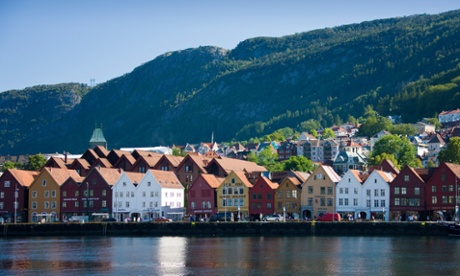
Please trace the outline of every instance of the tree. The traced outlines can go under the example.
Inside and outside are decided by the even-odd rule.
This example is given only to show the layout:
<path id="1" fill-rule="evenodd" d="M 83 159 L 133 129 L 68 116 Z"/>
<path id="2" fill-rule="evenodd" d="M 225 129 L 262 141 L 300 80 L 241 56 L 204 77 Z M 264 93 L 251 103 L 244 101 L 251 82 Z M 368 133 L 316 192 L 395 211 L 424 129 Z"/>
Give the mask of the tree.
<path id="1" fill-rule="evenodd" d="M 381 154 L 374 156 L 372 156 L 369 160 L 369 165 L 373 166 L 377 166 L 380 165 L 383 160 L 388 160 L 392 162 L 399 170 L 401 167 L 398 163 L 394 154 L 382 153 Z"/>
<path id="2" fill-rule="evenodd" d="M 442 126 L 438 119 L 439 118 L 425 118 L 425 122 L 429 124 L 434 125 L 436 130 L 442 129 L 441 128 Z"/>
<path id="3" fill-rule="evenodd" d="M 35 155 L 29 156 L 28 161 L 25 165 L 24 168 L 26 170 L 37 171 L 41 169 L 45 165 L 47 160 L 46 159 L 43 155 L 39 154 L 37 154 Z"/>
<path id="4" fill-rule="evenodd" d="M 445 147 L 439 152 L 438 156 L 438 160 L 451 163 L 460 164 L 460 137 L 453 137 L 451 138 L 450 138 L 449 142 L 446 147 Z"/>
<path id="5" fill-rule="evenodd" d="M 252 151 L 251 150 L 247 156 L 247 160 L 251 162 L 258 163 L 258 159 L 256 154 Z"/>
<path id="6" fill-rule="evenodd" d="M 185 157 L 186 155 L 186 153 L 179 148 L 178 147 L 174 147 L 172 150 L 172 155 L 175 156 L 181 156 Z"/>
<path id="7" fill-rule="evenodd" d="M 22 164 L 20 162 L 6 161 L 3 165 L 3 171 L 6 171 L 8 169 L 13 169 L 15 168 L 20 169 L 22 168 Z"/>
<path id="8" fill-rule="evenodd" d="M 306 121 L 305 121 L 300 124 L 300 129 L 305 132 L 312 133 L 313 129 L 314 130 L 316 131 L 320 126 L 319 122 L 315 120 L 311 119 Z"/>
<path id="9" fill-rule="evenodd" d="M 289 159 L 281 162 L 283 165 L 283 170 L 287 170 L 285 171 L 292 170 L 306 172 L 313 170 L 314 165 L 312 161 L 307 158 L 303 156 L 291 156 Z"/>
<path id="10" fill-rule="evenodd" d="M 367 118 L 365 122 L 360 126 L 359 131 L 359 135 L 361 136 L 365 136 L 370 137 L 376 134 L 380 131 L 385 130 L 390 130 L 392 125 L 391 121 L 388 119 L 384 117 L 378 116 L 372 116 L 368 118 Z"/>
<path id="11" fill-rule="evenodd" d="M 260 151 L 257 157 L 257 164 L 263 166 L 269 170 L 272 171 L 276 166 L 276 165 L 278 158 L 278 154 L 274 151 L 272 146 L 271 145 L 264 148 L 264 149 Z"/>
<path id="12" fill-rule="evenodd" d="M 416 156 L 416 151 L 415 147 L 411 145 L 410 141 L 404 137 L 400 137 L 396 135 L 387 135 L 380 138 L 375 144 L 371 156 L 372 165 L 376 165 L 381 163 L 377 161 L 384 156 L 388 157 L 391 155 L 393 155 L 400 167 L 408 166 L 417 168 L 422 166 L 421 162 Z"/>
<path id="13" fill-rule="evenodd" d="M 334 131 L 330 128 L 325 128 L 323 132 L 322 137 L 323 139 L 334 138 L 335 136 L 335 135 Z"/>
<path id="14" fill-rule="evenodd" d="M 407 136 L 411 136 L 416 134 L 417 133 L 417 129 L 413 125 L 409 124 L 398 124 L 396 125 L 392 125 L 391 129 L 390 127 L 390 132 L 393 134 Z"/>

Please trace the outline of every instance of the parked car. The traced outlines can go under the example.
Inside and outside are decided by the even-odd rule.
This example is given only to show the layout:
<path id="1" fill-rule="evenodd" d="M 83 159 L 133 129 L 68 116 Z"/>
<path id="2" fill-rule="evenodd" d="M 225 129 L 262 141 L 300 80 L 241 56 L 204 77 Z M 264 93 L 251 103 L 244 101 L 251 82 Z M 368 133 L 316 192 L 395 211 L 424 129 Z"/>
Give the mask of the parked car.
<path id="1" fill-rule="evenodd" d="M 328 213 L 321 215 L 316 219 L 319 221 L 341 221 L 341 218 L 340 214 L 336 213 L 332 214 L 333 213 Z"/>
<path id="2" fill-rule="evenodd" d="M 156 222 L 172 222 L 172 219 L 164 217 L 158 217 L 153 220 Z"/>
<path id="3" fill-rule="evenodd" d="M 267 215 L 263 217 L 263 221 L 273 221 L 277 222 L 282 220 L 282 216 L 278 214 L 269 214 L 271 215 Z"/>
<path id="4" fill-rule="evenodd" d="M 103 218 L 102 221 L 105 222 L 116 222 L 116 219 L 112 217 L 108 218 Z"/>
<path id="5" fill-rule="evenodd" d="M 232 213 L 230 212 L 220 212 L 211 216 L 209 221 L 211 222 L 222 221 L 232 221 Z M 237 219 L 238 218 L 234 218 L 235 222 Z"/>

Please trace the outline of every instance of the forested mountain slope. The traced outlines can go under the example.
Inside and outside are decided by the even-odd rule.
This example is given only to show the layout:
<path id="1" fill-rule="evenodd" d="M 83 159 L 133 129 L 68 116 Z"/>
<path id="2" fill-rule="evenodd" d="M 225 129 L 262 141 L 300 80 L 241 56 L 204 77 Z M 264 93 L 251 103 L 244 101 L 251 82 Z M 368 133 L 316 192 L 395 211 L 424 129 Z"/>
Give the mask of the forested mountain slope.
<path id="1" fill-rule="evenodd" d="M 460 21 L 460 10 L 436 15 L 423 15 L 374 21 L 318 30 L 277 38 L 254 38 L 243 41 L 233 51 L 211 46 L 166 53 L 122 76 L 97 86 L 84 95 L 82 101 L 37 127 L 33 123 L 21 125 L 11 143 L 2 140 L 1 154 L 65 151 L 81 152 L 86 148 L 95 123 L 101 123 L 110 148 L 136 146 L 170 145 L 210 141 L 212 131 L 217 141 L 242 140 L 262 135 L 283 127 L 297 128 L 301 122 L 311 119 L 318 120 L 325 128 L 351 115 L 359 118 L 369 104 L 381 115 L 402 115 L 403 121 L 409 123 L 424 117 L 434 116 L 440 111 L 459 107 Z M 1 99 L 0 110 L 4 110 L 5 102 Z M 21 113 L 26 111 L 17 109 Z"/>

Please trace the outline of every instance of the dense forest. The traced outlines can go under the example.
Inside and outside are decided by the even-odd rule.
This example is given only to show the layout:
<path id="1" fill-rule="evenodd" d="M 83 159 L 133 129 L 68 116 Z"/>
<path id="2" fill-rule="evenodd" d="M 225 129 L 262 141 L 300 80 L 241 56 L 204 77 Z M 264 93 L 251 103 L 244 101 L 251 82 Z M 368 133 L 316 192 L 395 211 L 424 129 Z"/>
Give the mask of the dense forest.
<path id="1" fill-rule="evenodd" d="M 40 152 L 81 152 L 86 149 L 95 124 L 101 124 L 110 148 L 182 144 L 211 140 L 212 132 L 216 141 L 246 140 L 252 137 L 259 137 L 285 127 L 301 130 L 305 123 L 313 120 L 323 128 L 352 119 L 363 120 L 365 112 L 370 108 L 382 116 L 400 115 L 404 123 L 413 123 L 425 117 L 436 117 L 441 111 L 460 108 L 460 10 L 436 15 L 423 15 L 372 21 L 317 30 L 277 38 L 263 37 L 247 39 L 231 50 L 208 46 L 166 53 L 124 75 L 94 87 L 77 84 L 65 84 L 53 86 L 38 86 L 19 91 L 7 91 L 0 94 L 0 117 L 1 123 L 0 154 L 34 154 Z"/>

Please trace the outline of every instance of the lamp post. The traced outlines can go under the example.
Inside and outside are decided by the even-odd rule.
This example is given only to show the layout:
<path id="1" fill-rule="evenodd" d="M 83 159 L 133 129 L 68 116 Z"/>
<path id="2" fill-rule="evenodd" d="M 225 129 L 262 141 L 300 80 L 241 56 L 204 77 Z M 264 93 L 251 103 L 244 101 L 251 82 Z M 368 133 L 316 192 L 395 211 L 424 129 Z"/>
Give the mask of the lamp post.
<path id="1" fill-rule="evenodd" d="M 455 220 L 457 223 L 459 219 L 459 215 L 458 211 L 459 213 L 458 200 L 458 190 L 457 175 L 455 178 L 455 188 L 456 192 L 455 201 Z"/>
<path id="2" fill-rule="evenodd" d="M 224 187 L 222 191 L 223 195 L 224 214 L 224 219 L 225 223 L 227 220 L 227 216 L 226 215 L 227 211 L 227 207 L 226 209 L 228 203 L 227 200 L 227 196 L 226 196 L 228 191 L 226 187 L 227 185 L 225 182 Z"/>
<path id="3" fill-rule="evenodd" d="M 14 222 L 16 225 L 17 221 L 17 216 L 18 200 L 18 191 L 17 184 L 15 184 L 15 190 L 14 199 L 15 197 L 14 206 Z"/>

